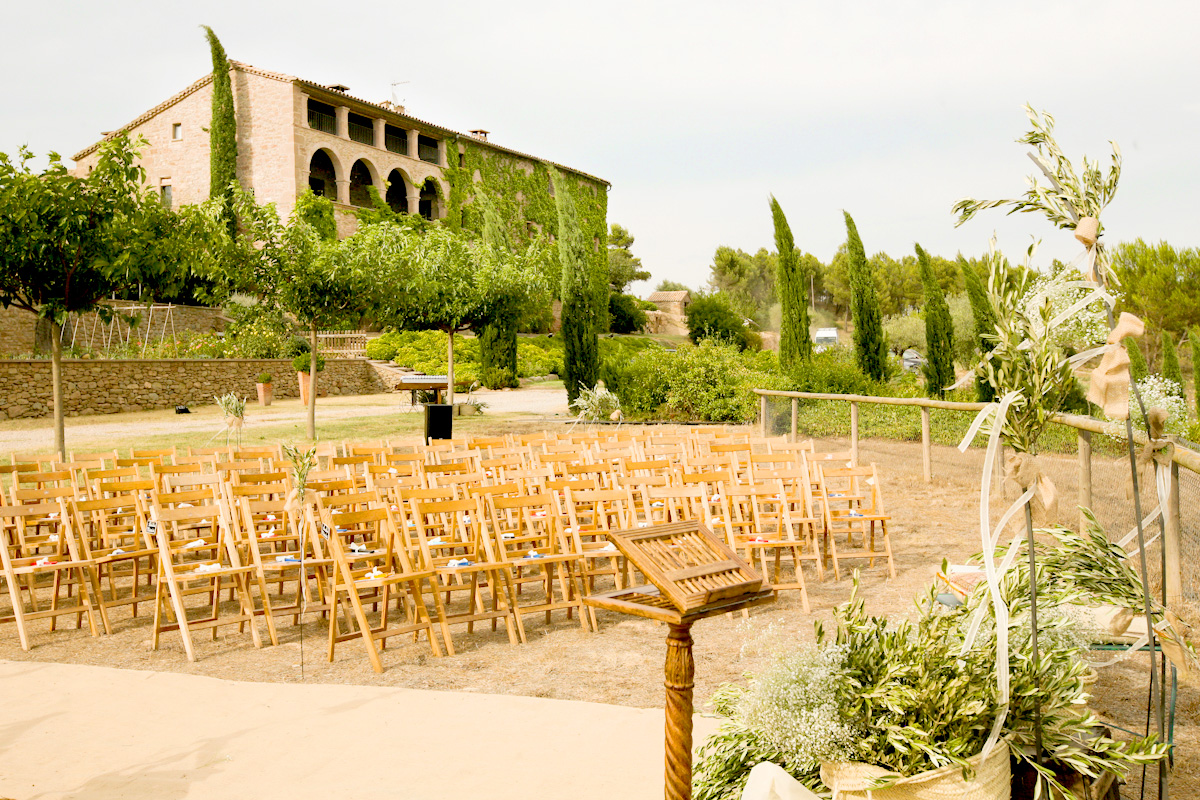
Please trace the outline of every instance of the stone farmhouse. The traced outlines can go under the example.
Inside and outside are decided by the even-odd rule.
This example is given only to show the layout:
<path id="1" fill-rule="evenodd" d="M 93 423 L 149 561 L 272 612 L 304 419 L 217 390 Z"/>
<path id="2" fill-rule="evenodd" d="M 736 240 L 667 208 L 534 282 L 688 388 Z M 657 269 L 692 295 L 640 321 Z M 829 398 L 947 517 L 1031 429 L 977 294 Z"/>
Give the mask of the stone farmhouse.
<path id="1" fill-rule="evenodd" d="M 597 255 L 602 257 L 608 183 L 591 175 L 488 142 L 484 129 L 464 134 L 409 116 L 403 107 L 390 103 L 374 103 L 351 96 L 347 86 L 321 84 L 231 61 L 238 148 L 237 179 L 262 202 L 272 202 L 285 220 L 305 188 L 333 200 L 341 236 L 350 234 L 358 224 L 353 209 L 370 206 L 369 187 L 373 186 L 392 209 L 471 228 L 482 222 L 468 211 L 474 193 L 481 183 L 509 215 L 518 239 L 545 229 L 553 220 L 553 169 L 573 183 L 583 228 L 597 241 Z M 124 133 L 148 140 L 140 159 L 148 181 L 171 206 L 203 202 L 209 197 L 209 126 L 211 119 L 212 78 L 211 73 L 75 155 L 75 175 L 85 175 L 94 167 L 102 143 Z"/>

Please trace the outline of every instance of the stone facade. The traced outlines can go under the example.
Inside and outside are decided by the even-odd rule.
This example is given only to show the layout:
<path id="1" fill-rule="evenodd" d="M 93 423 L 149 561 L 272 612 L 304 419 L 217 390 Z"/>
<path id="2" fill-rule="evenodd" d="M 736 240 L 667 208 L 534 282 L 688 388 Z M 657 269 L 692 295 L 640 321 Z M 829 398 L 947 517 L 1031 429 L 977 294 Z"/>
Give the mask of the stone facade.
<path id="1" fill-rule="evenodd" d="M 258 202 L 274 202 L 282 219 L 291 214 L 298 194 L 308 188 L 314 157 L 320 151 L 333 166 L 332 184 L 324 192 L 335 204 L 339 235 L 349 235 L 357 226 L 354 205 L 365 205 L 364 183 L 351 184 L 355 166 L 385 198 L 391 187 L 393 208 L 440 218 L 446 216 L 449 185 L 444 173 L 450 159 L 460 160 L 460 140 L 467 138 L 473 143 L 519 159 L 538 159 L 486 142 L 486 134 L 468 136 L 406 115 L 403 108 L 388 103 L 377 104 L 349 96 L 344 87 L 325 86 L 231 61 L 238 146 L 238 179 L 245 188 L 252 189 Z M 171 186 L 172 205 L 195 204 L 208 199 L 210 149 L 207 128 L 211 121 L 212 78 L 209 74 L 120 129 L 105 136 L 106 140 L 122 133 L 148 140 L 140 158 L 150 187 Z M 74 155 L 76 175 L 84 176 L 95 166 L 101 141 Z M 334 112 L 324 118 L 332 132 L 312 124 L 310 101 Z M 388 127 L 405 135 L 405 146 L 387 138 Z M 558 166 L 603 187 L 605 182 L 570 168 Z M 421 141 L 436 142 L 422 157 Z M 367 125 L 351 130 L 351 116 Z"/>
<path id="2" fill-rule="evenodd" d="M 255 380 L 260 373 L 272 373 L 275 398 L 299 397 L 299 385 L 289 359 L 262 359 L 80 360 L 63 360 L 64 411 L 69 416 L 126 412 L 213 402 L 213 397 L 232 391 L 252 399 L 256 397 Z M 51 364 L 49 360 L 4 360 L 0 364 L 0 411 L 8 418 L 49 416 L 52 412 Z M 318 375 L 318 394 L 351 395 L 380 393 L 388 388 L 365 359 L 327 359 L 325 370 Z"/>

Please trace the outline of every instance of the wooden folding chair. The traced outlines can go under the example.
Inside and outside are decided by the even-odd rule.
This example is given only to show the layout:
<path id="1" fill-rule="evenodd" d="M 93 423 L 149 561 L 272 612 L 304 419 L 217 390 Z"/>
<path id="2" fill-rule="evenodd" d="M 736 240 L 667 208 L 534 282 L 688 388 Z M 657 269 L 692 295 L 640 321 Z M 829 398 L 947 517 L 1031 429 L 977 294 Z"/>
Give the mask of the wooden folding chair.
<path id="1" fill-rule="evenodd" d="M 503 620 L 510 643 L 517 644 L 525 641 L 522 619 L 517 613 L 513 566 L 497 557 L 492 539 L 484 533 L 486 511 L 480 498 L 439 501 L 412 500 L 412 508 L 423 564 L 432 567 L 437 577 L 437 591 L 444 597 L 442 625 L 445 639 L 452 641 L 449 625 L 466 624 L 468 634 L 473 632 L 475 623 L 490 620 L 493 632 L 497 627 L 497 620 Z M 454 613 L 453 594 L 466 593 L 465 609 Z"/>
<path id="2" fill-rule="evenodd" d="M 97 603 L 105 609 L 127 605 L 132 605 L 132 617 L 138 617 L 140 603 L 154 601 L 153 584 L 157 571 L 158 545 L 149 534 L 143 507 L 135 498 L 112 496 L 89 500 L 78 500 L 68 505 L 82 556 L 96 565 L 98 583 Z M 143 575 L 145 579 L 145 593 L 140 593 Z M 106 582 L 108 587 L 107 598 L 102 590 Z M 127 595 L 122 589 L 127 583 Z"/>
<path id="3" fill-rule="evenodd" d="M 0 542 L 0 565 L 12 608 L 12 614 L 0 621 L 15 621 L 22 650 L 27 651 L 31 648 L 29 622 L 49 617 L 53 631 L 59 616 L 75 615 L 79 621 L 86 615 L 92 636 L 99 636 L 98 617 L 105 633 L 112 633 L 104 607 L 95 603 L 100 592 L 94 563 L 84 557 L 77 542 L 64 498 L 51 502 L 18 506 L 0 505 L 0 527 L 17 532 L 15 537 L 4 536 Z M 62 590 L 70 585 L 79 588 L 74 602 L 62 604 Z M 39 601 L 39 594 L 51 596 Z M 28 594 L 28 609 L 24 598 Z"/>
<path id="4" fill-rule="evenodd" d="M 589 630 L 589 619 L 583 608 L 581 577 L 583 554 L 570 546 L 559 529 L 553 499 L 547 495 L 521 497 L 493 497 L 488 505 L 490 529 L 495 551 L 501 559 L 512 564 L 516 572 L 514 583 L 517 588 L 516 614 L 523 616 L 533 613 L 544 612 L 546 624 L 550 624 L 553 610 L 566 610 L 568 619 L 578 611 L 582 629 Z M 524 598 L 524 587 L 530 584 L 541 587 L 541 594 L 528 600 Z"/>
<path id="5" fill-rule="evenodd" d="M 803 560 L 815 560 L 820 564 L 820 554 L 806 555 L 806 550 L 811 546 L 801 521 L 793 522 L 789 505 L 780 480 L 740 486 L 725 486 L 722 493 L 723 518 L 730 548 L 736 553 L 743 554 L 748 564 L 758 563 L 764 580 L 777 590 L 799 589 L 805 614 L 810 610 L 802 564 Z M 790 560 L 792 571 L 790 580 L 785 576 L 785 557 Z"/>
<path id="6" fill-rule="evenodd" d="M 817 467 L 829 549 L 834 565 L 835 578 L 840 578 L 839 561 L 847 559 L 868 558 L 868 566 L 873 566 L 875 558 L 881 555 L 875 548 L 876 531 L 878 526 L 888 564 L 890 578 L 896 576 L 893 555 L 887 528 L 890 517 L 885 511 L 876 467 L 874 463 L 869 467 Z M 838 552 L 838 534 L 845 535 L 846 549 Z M 854 542 L 856 533 L 862 536 L 862 545 L 856 546 Z"/>
<path id="7" fill-rule="evenodd" d="M 219 626 L 239 625 L 239 631 L 248 623 L 255 648 L 263 645 L 256 624 L 251 585 L 254 580 L 254 566 L 242 563 L 238 553 L 226 504 L 213 492 L 208 494 L 208 503 L 193 503 L 179 499 L 178 495 L 204 493 L 177 493 L 172 506 L 166 504 L 171 495 L 156 493 L 151 505 L 150 522 L 159 550 L 159 573 L 156 586 L 155 621 L 152 648 L 157 651 L 163 633 L 179 630 L 189 662 L 196 660 L 192 634 L 199 630 L 211 629 L 214 642 Z M 220 596 L 223 581 L 228 582 L 239 606 L 239 614 L 222 617 Z M 208 596 L 207 616 L 193 617 L 187 599 L 198 595 Z"/>
<path id="8" fill-rule="evenodd" d="M 310 539 L 305 533 L 302 515 L 298 509 L 289 508 L 285 498 L 267 499 L 245 495 L 237 498 L 242 543 L 255 570 L 255 579 L 259 588 L 261 612 L 265 618 L 272 644 L 278 644 L 275 616 L 292 617 L 294 625 L 299 625 L 301 614 L 306 611 L 324 612 L 331 608 L 325 602 L 324 594 L 329 581 L 333 562 L 319 548 L 319 537 Z M 284 597 L 284 585 L 294 580 L 297 588 L 290 600 Z M 273 600 L 269 588 L 271 582 L 277 585 L 277 594 Z M 318 589 L 314 596 L 309 583 L 312 578 Z"/>
<path id="9" fill-rule="evenodd" d="M 336 513 L 326 505 L 327 498 L 318 498 L 322 538 L 333 561 L 334 575 L 330 585 L 328 660 L 333 662 L 336 644 L 357 639 L 362 641 L 374 672 L 382 673 L 381 648 L 386 649 L 387 638 L 412 633 L 415 642 L 423 631 L 435 656 L 443 655 L 433 628 L 445 618 L 433 570 L 416 568 L 409 559 L 408 551 L 396 533 L 390 512 L 376 499 L 368 509 Z M 401 624 L 389 624 L 389 607 L 394 592 L 405 617 Z M 424 599 L 424 589 L 431 589 L 438 612 L 437 624 L 431 617 Z M 366 604 L 379 605 L 379 623 L 373 626 L 367 615 Z M 346 620 L 347 631 L 342 633 L 339 623 L 339 609 Z"/>

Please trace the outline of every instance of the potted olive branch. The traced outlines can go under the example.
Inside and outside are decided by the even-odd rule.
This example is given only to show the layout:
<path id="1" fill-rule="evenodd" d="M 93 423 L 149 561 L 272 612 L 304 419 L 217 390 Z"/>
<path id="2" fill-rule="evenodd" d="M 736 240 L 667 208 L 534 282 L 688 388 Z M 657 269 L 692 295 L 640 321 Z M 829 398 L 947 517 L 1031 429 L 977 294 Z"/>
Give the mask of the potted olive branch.
<path id="1" fill-rule="evenodd" d="M 302 353 L 294 358 L 292 365 L 297 373 L 301 401 L 304 406 L 309 406 L 310 373 L 311 353 Z M 324 357 L 318 354 L 316 361 L 316 368 L 318 373 L 324 370 L 325 362 Z"/>

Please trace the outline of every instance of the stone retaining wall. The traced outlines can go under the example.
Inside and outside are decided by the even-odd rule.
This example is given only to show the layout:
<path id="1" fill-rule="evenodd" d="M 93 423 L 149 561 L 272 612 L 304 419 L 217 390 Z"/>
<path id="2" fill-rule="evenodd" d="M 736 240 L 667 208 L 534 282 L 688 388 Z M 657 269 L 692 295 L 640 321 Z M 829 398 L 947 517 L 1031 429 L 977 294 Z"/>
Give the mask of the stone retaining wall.
<path id="1" fill-rule="evenodd" d="M 289 359 L 188 359 L 132 360 L 63 360 L 65 413 L 69 416 L 112 413 L 212 403 L 214 396 L 233 391 L 253 400 L 256 396 L 256 377 L 263 372 L 273 375 L 275 398 L 298 397 L 298 382 Z M 47 360 L 0 360 L 0 411 L 8 418 L 49 416 L 52 412 L 51 363 Z M 319 395 L 353 395 L 379 393 L 388 389 L 366 359 L 326 359 L 326 368 L 318 377 Z"/>
<path id="2" fill-rule="evenodd" d="M 106 305 L 120 309 L 120 314 L 135 316 L 141 320 L 136 332 L 137 337 L 144 337 L 149 329 L 151 342 L 157 343 L 161 338 L 171 339 L 186 332 L 201 333 L 224 331 L 225 321 L 222 308 L 174 305 L 169 317 L 164 309 L 156 309 L 151 316 L 143 307 L 131 310 L 136 303 L 129 301 L 101 301 Z M 38 319 L 33 313 L 14 307 L 0 308 L 0 355 L 12 357 L 33 354 L 36 348 L 36 331 Z M 73 341 L 79 347 L 91 346 L 97 350 L 104 346 L 106 331 L 113 344 L 130 336 L 129 324 L 119 317 L 115 324 L 101 322 L 95 312 L 83 315 L 69 315 L 64 340 L 68 347 Z M 45 350 L 49 352 L 50 342 L 48 338 L 44 341 Z"/>

